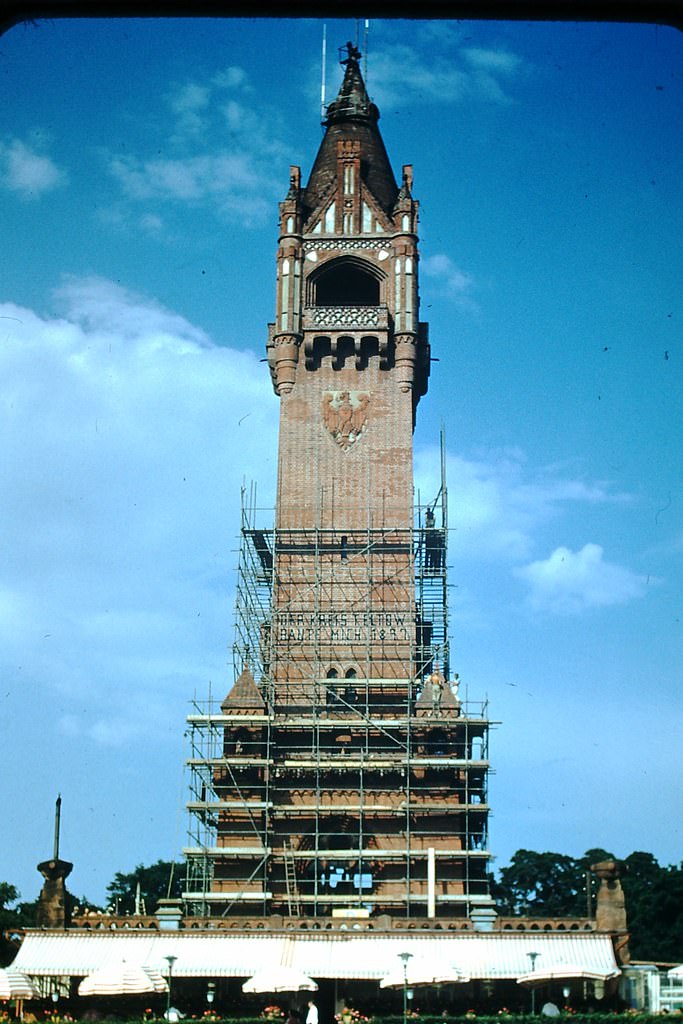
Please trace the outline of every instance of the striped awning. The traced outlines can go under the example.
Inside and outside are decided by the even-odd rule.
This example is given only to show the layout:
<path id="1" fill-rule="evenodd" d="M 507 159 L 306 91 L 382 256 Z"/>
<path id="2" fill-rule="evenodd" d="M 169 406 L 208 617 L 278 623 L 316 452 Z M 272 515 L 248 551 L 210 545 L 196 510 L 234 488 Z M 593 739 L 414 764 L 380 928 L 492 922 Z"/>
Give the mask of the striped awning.
<path id="1" fill-rule="evenodd" d="M 37 993 L 29 978 L 22 972 L 14 967 L 0 968 L 0 999 L 4 1000 L 11 999 L 31 999 L 36 997 Z"/>
<path id="2" fill-rule="evenodd" d="M 97 969 L 82 980 L 78 989 L 78 994 L 82 996 L 107 995 L 124 995 L 143 994 L 168 991 L 168 985 L 161 973 L 151 968 L 130 964 L 125 961 L 118 961 Z"/>
<path id="3" fill-rule="evenodd" d="M 538 953 L 537 966 L 564 961 L 602 972 L 618 969 L 609 935 L 590 933 L 476 933 L 435 935 L 338 932 L 327 934 L 265 932 L 258 934 L 180 931 L 28 931 L 12 966 L 31 976 L 61 976 L 82 977 L 118 959 L 167 974 L 167 955 L 175 956 L 173 978 L 208 977 L 249 977 L 265 966 L 283 964 L 297 969 L 317 980 L 327 978 L 380 980 L 395 968 L 400 953 L 407 951 L 414 956 L 453 965 L 473 979 L 515 979 L 529 970 L 529 953 Z"/>

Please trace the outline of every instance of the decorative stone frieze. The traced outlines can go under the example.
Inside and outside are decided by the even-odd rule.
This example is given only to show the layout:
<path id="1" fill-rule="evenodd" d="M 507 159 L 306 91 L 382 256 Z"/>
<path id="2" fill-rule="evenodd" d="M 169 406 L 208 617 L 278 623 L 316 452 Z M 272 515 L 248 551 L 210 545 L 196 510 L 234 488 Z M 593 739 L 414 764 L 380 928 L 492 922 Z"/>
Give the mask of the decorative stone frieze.
<path id="1" fill-rule="evenodd" d="M 331 306 L 329 307 L 313 307 L 308 311 L 311 316 L 313 326 L 318 327 L 337 328 L 358 326 L 365 327 L 378 327 L 380 323 L 379 308 L 368 306 Z"/>
<path id="2" fill-rule="evenodd" d="M 366 250 L 371 251 L 376 249 L 380 249 L 385 247 L 387 243 L 385 238 L 379 237 L 375 239 L 367 239 L 347 238 L 342 237 L 338 238 L 325 240 L 314 240 L 304 242 L 304 252 L 317 251 L 337 251 L 342 252 L 349 251 Z"/>

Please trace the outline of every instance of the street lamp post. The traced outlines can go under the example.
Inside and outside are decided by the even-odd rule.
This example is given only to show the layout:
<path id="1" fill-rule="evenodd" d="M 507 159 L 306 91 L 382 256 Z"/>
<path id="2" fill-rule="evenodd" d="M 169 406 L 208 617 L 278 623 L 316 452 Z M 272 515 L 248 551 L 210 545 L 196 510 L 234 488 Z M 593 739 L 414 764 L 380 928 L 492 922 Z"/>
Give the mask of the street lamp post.
<path id="1" fill-rule="evenodd" d="M 209 1011 L 211 1011 L 213 1007 L 213 1003 L 215 998 L 215 990 L 216 986 L 214 982 L 209 982 L 207 986 L 207 990 L 206 997 L 207 1002 Z"/>
<path id="2" fill-rule="evenodd" d="M 407 966 L 409 961 L 412 956 L 410 952 L 405 951 L 399 954 L 399 957 L 402 963 L 403 969 L 403 1024 L 407 1024 L 408 993 L 407 978 Z"/>
<path id="3" fill-rule="evenodd" d="M 531 972 L 534 973 L 536 961 L 541 954 L 537 952 L 528 952 L 527 955 L 531 963 Z M 532 983 L 531 992 L 531 1011 L 532 1015 L 535 1015 L 536 1009 L 536 995 L 535 988 Z"/>
<path id="4" fill-rule="evenodd" d="M 166 1011 L 166 1020 L 170 1019 L 171 996 L 172 982 L 172 976 L 173 966 L 177 959 L 177 956 L 170 954 L 164 957 L 168 964 L 168 985 Z"/>

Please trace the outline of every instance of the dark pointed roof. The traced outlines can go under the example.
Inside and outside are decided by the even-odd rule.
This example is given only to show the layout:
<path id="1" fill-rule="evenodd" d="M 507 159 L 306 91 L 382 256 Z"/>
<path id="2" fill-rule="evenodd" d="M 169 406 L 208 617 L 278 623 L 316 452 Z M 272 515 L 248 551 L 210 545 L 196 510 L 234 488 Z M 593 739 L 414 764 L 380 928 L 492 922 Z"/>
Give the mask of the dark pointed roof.
<path id="1" fill-rule="evenodd" d="M 327 115 L 324 123 L 326 131 L 311 172 L 304 194 L 304 205 L 310 213 L 317 207 L 334 182 L 337 168 L 337 143 L 341 140 L 358 140 L 361 144 L 361 177 L 381 207 L 390 214 L 398 195 L 398 189 L 377 123 L 379 119 L 379 111 L 368 95 L 359 65 L 360 52 L 348 42 L 348 57 L 341 62 L 345 67 L 344 79 L 336 99 L 327 107 Z"/>
<path id="2" fill-rule="evenodd" d="M 221 709 L 225 715 L 244 709 L 253 709 L 257 711 L 263 710 L 265 706 L 263 698 L 248 667 L 245 668 L 222 703 Z"/>
<path id="3" fill-rule="evenodd" d="M 346 69 L 343 81 L 336 99 L 327 107 L 327 117 L 325 123 L 329 125 L 354 117 L 358 117 L 371 120 L 376 123 L 379 118 L 378 108 L 370 101 L 360 69 L 360 53 L 351 43 L 347 43 L 346 47 L 348 55 L 342 62 Z"/>

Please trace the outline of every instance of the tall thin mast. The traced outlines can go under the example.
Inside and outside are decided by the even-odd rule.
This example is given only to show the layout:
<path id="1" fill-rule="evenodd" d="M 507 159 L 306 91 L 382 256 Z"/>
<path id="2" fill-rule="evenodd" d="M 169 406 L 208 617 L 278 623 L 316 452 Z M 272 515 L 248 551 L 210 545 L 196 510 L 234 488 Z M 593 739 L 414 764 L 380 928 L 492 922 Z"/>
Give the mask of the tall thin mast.
<path id="1" fill-rule="evenodd" d="M 364 26 L 364 44 L 363 48 L 364 60 L 364 76 L 367 88 L 368 76 L 368 46 L 369 24 L 369 19 L 365 19 Z"/>
<path id="2" fill-rule="evenodd" d="M 54 861 L 59 859 L 60 830 L 61 810 L 61 794 L 59 794 L 56 802 L 55 815 L 54 836 L 53 857 Z"/>
<path id="3" fill-rule="evenodd" d="M 321 73 L 321 120 L 323 120 L 325 116 L 326 84 L 326 23 L 323 23 L 322 48 Z"/>

